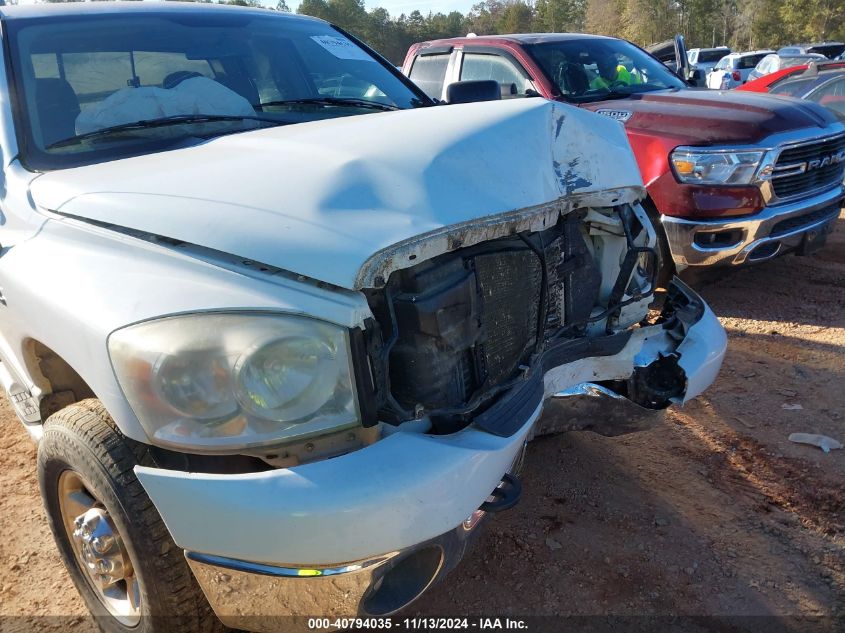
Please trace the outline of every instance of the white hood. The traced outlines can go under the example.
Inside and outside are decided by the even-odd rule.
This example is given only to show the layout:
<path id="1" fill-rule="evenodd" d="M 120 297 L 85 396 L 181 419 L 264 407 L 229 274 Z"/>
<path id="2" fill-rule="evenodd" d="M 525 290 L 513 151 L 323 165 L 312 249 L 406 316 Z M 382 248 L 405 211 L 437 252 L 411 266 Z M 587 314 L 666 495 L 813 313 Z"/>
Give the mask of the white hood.
<path id="1" fill-rule="evenodd" d="M 608 205 L 644 197 L 640 175 L 621 124 L 606 117 L 537 98 L 437 107 L 347 117 L 223 136 L 193 147 L 44 174 L 30 185 L 35 203 L 43 209 L 160 235 L 247 258 L 342 287 L 355 288 L 359 270 L 373 254 L 414 237 L 473 220 L 563 200 L 563 211 L 583 203 Z"/>

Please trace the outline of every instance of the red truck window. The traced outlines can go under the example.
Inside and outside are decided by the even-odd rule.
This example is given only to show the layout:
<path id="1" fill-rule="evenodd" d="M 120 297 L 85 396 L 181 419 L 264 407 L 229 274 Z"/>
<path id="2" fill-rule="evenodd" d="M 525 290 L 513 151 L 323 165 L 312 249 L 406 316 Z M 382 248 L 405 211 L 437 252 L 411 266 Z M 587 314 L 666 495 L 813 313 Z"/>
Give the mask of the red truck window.
<path id="1" fill-rule="evenodd" d="M 441 95 L 446 73 L 448 63 L 450 56 L 449 52 L 441 54 L 423 55 L 416 58 L 410 71 L 409 78 L 432 99 L 439 99 Z"/>
<path id="2" fill-rule="evenodd" d="M 518 96 L 525 96 L 526 90 L 531 87 L 530 81 L 523 71 L 515 66 L 511 61 L 499 55 L 483 53 L 465 53 L 463 57 L 460 80 L 496 80 L 501 86 L 503 98 Z"/>

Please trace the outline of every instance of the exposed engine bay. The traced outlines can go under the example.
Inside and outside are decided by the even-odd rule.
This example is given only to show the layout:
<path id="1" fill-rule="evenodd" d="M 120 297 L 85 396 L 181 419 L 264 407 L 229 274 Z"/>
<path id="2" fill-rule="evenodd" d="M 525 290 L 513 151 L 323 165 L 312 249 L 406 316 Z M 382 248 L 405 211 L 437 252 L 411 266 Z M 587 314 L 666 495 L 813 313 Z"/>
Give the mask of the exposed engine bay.
<path id="1" fill-rule="evenodd" d="M 585 208 L 561 215 L 556 224 L 541 231 L 517 233 L 445 253 L 411 267 L 392 272 L 383 288 L 364 290 L 378 325 L 370 328 L 367 344 L 375 402 L 371 404 L 381 421 L 396 424 L 425 417 L 430 420 L 435 433 L 452 433 L 472 422 L 497 434 L 507 435 L 513 420 L 525 419 L 519 413 L 537 405 L 543 396 L 543 373 L 549 369 L 585 357 L 617 354 L 629 340 L 632 327 L 645 318 L 654 293 L 654 277 L 657 267 L 654 230 L 639 206 L 623 205 L 605 209 Z M 662 408 L 685 387 L 675 359 L 668 355 L 645 368 L 638 369 L 627 385 L 615 386 L 644 407 Z"/>

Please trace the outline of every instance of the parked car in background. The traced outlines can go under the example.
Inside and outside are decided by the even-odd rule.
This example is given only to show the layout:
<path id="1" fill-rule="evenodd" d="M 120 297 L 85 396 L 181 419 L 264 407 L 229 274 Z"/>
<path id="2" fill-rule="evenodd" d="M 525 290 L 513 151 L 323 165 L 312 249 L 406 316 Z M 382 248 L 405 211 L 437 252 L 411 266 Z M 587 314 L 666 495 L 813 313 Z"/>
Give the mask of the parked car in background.
<path id="1" fill-rule="evenodd" d="M 721 59 L 732 52 L 731 49 L 725 46 L 713 48 L 694 48 L 688 50 L 687 56 L 691 78 L 695 85 L 701 87 L 705 86 L 707 75 Z"/>
<path id="2" fill-rule="evenodd" d="M 812 61 L 823 61 L 827 59 L 824 55 L 814 53 L 783 56 L 778 53 L 774 53 L 765 56 L 749 74 L 747 81 L 752 81 L 769 74 L 780 70 L 808 63 Z"/>
<path id="3" fill-rule="evenodd" d="M 561 416 L 561 429 L 586 428 L 613 435 L 640 429 L 630 416 L 685 402 L 712 384 L 726 350 L 725 331 L 702 299 L 678 279 L 671 283 L 663 312 L 646 322 L 654 295 L 658 236 L 641 203 L 646 193 L 624 129 L 609 118 L 536 98 L 442 108 L 368 47 L 324 21 L 280 12 L 210 4 L 102 2 L 1 7 L 0 119 L 3 193 L 0 269 L 0 381 L 25 429 L 38 441 L 37 471 L 48 522 L 71 579 L 104 632 L 214 632 L 216 618 L 237 629 L 292 631 L 291 615 L 331 618 L 389 615 L 411 603 L 459 562 L 487 516 L 515 505 L 521 493 L 517 472 L 548 397 L 624 406 L 624 415 Z"/>
<path id="4" fill-rule="evenodd" d="M 845 43 L 834 41 L 829 42 L 825 42 L 806 44 L 798 44 L 782 47 L 776 52 L 780 55 L 785 56 L 790 56 L 810 54 L 820 54 L 829 59 L 835 59 L 845 52 Z"/>
<path id="5" fill-rule="evenodd" d="M 770 86 L 768 92 L 772 94 L 789 96 L 817 103 L 834 111 L 841 119 L 845 120 L 845 68 L 830 68 L 822 70 L 811 65 L 809 69 L 798 75 L 784 79 Z M 841 156 L 845 159 L 845 153 Z"/>
<path id="6" fill-rule="evenodd" d="M 840 61 L 836 60 L 814 60 L 808 64 L 804 64 L 783 69 L 749 81 L 736 89 L 736 90 L 754 92 L 769 92 L 769 88 L 781 81 L 799 76 L 809 69 L 811 65 L 815 67 L 820 71 L 830 69 L 845 69 L 845 60 Z"/>
<path id="7" fill-rule="evenodd" d="M 767 55 L 774 52 L 770 50 L 761 50 L 742 53 L 732 53 L 722 58 L 706 76 L 706 84 L 709 89 L 727 89 L 734 88 L 745 83 L 755 66 Z"/>
<path id="8" fill-rule="evenodd" d="M 788 252 L 808 253 L 819 247 L 838 216 L 844 198 L 843 163 L 825 160 L 845 147 L 845 127 L 830 111 L 815 105 L 737 91 L 720 93 L 692 89 L 653 56 L 627 41 L 588 34 L 523 34 L 437 40 L 414 44 L 408 51 L 402 71 L 411 77 L 439 78 L 426 84 L 429 96 L 446 100 L 455 81 L 492 79 L 503 84 L 504 98 L 517 99 L 538 95 L 598 112 L 624 124 L 649 195 L 645 205 L 661 229 L 661 278 L 666 279 L 674 269 L 720 265 L 735 266 L 765 261 Z"/>

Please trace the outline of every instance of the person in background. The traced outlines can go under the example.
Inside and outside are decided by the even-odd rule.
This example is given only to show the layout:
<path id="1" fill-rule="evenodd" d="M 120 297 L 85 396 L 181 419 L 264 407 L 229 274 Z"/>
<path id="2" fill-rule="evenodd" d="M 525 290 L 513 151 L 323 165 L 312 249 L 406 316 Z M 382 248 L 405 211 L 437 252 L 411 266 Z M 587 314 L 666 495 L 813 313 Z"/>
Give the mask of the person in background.
<path id="1" fill-rule="evenodd" d="M 590 82 L 590 89 L 609 89 L 615 84 L 631 85 L 641 83 L 641 81 L 636 72 L 630 72 L 623 64 L 619 63 L 616 57 L 613 54 L 608 53 L 597 56 L 596 63 L 599 74 Z"/>

